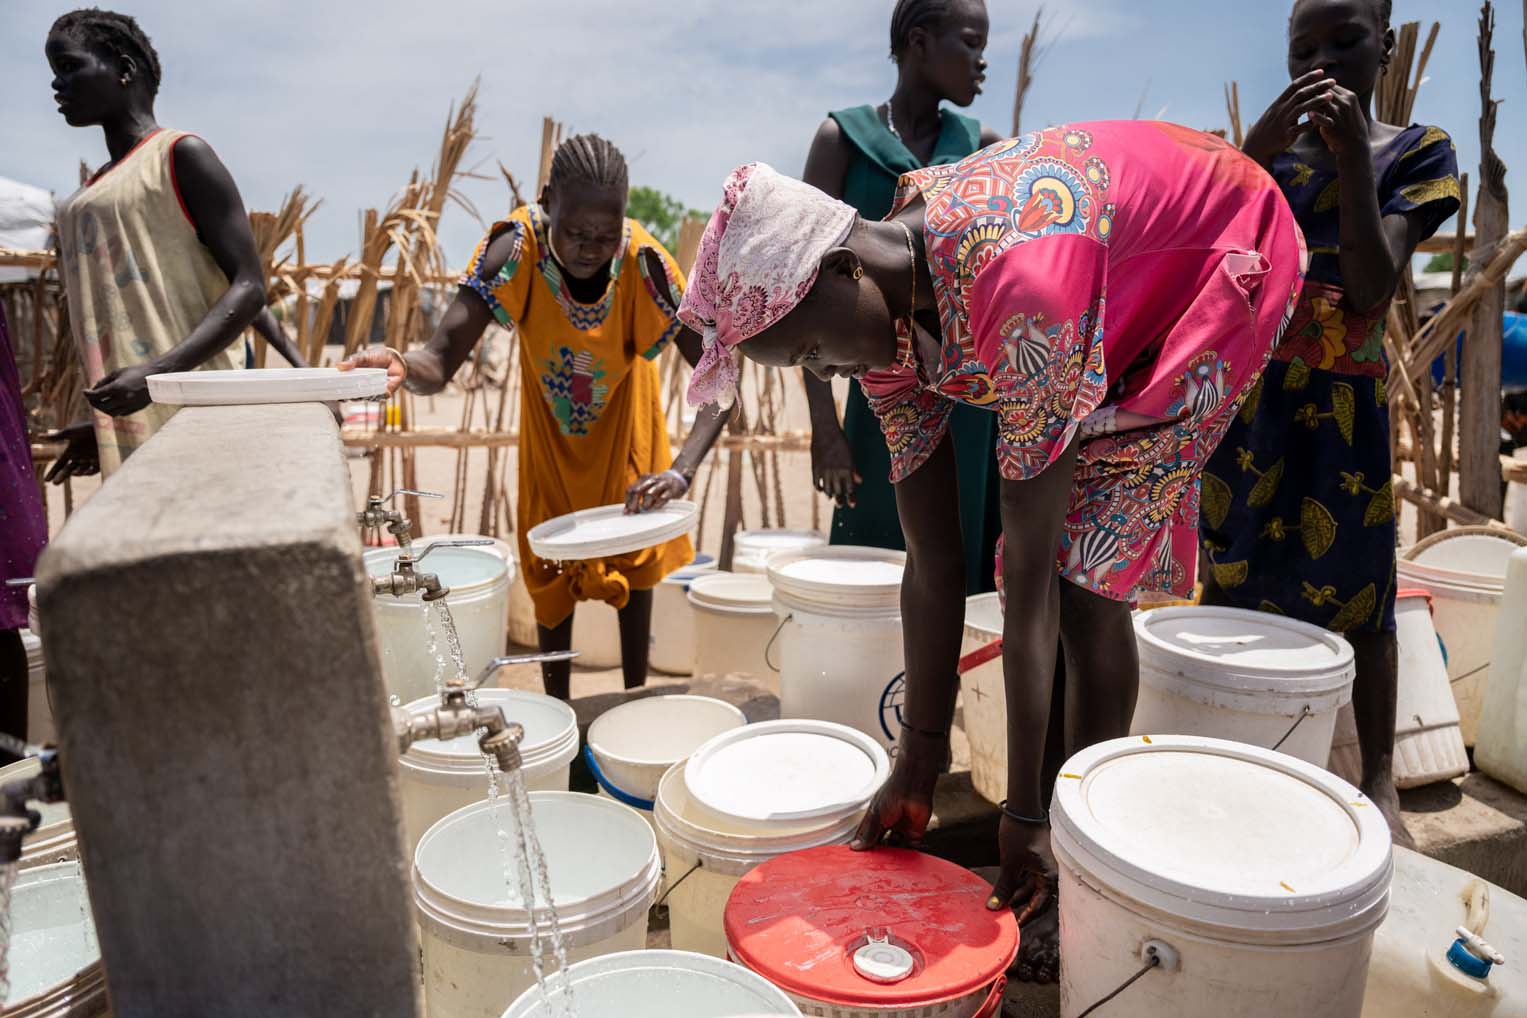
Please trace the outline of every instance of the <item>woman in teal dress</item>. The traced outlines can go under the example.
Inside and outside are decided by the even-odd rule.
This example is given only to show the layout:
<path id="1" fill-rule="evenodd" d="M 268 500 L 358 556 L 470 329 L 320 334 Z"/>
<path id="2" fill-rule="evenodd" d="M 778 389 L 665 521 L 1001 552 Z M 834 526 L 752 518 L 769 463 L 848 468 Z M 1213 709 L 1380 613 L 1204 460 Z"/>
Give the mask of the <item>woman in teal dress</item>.
<path id="1" fill-rule="evenodd" d="M 891 17 L 891 56 L 898 66 L 898 83 L 888 103 L 834 111 L 821 125 L 812 144 L 802 179 L 852 206 L 866 219 L 880 219 L 889 213 L 899 175 L 927 166 L 954 163 L 1001 138 L 975 120 L 942 107 L 944 100 L 966 108 L 982 90 L 989 23 L 983 0 L 899 0 Z M 812 468 L 815 487 L 836 502 L 830 537 L 832 543 L 905 549 L 889 474 L 891 465 L 885 439 L 857 381 L 851 379 L 841 427 L 829 384 L 803 371 L 812 424 Z M 1000 531 L 994 414 L 963 406 L 955 411 L 951 425 L 958 465 L 959 499 L 969 592 L 994 590 L 994 548 Z"/>

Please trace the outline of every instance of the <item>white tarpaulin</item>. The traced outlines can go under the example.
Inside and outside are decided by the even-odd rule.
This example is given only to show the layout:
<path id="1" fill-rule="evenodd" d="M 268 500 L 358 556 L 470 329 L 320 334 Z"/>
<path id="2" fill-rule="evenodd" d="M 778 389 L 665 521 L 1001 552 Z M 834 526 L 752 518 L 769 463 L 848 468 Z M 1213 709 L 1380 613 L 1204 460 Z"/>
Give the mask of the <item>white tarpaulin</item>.
<path id="1" fill-rule="evenodd" d="M 28 250 L 46 250 L 51 246 L 54 218 L 54 199 L 49 191 L 0 176 L 0 247 Z M 35 277 L 36 270 L 0 267 L 0 283 L 18 281 Z"/>

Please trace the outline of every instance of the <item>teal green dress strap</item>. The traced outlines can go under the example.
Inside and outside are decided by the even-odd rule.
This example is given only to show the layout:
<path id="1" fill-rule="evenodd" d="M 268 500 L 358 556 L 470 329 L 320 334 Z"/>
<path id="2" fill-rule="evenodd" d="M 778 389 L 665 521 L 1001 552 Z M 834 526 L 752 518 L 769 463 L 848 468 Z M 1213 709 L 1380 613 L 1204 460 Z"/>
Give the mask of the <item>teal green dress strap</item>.
<path id="1" fill-rule="evenodd" d="M 993 411 L 960 405 L 954 410 L 950 428 L 956 451 L 960 509 L 968 592 L 976 593 L 994 590 L 994 549 L 1000 532 L 999 483 L 995 456 L 996 420 Z M 844 430 L 861 483 L 856 492 L 856 506 L 835 509 L 830 537 L 833 544 L 863 545 L 904 550 L 905 544 L 889 479 L 891 463 L 884 436 L 857 381 L 850 381 L 844 414 Z M 889 129 L 874 106 L 866 105 L 829 113 L 856 152 L 845 174 L 842 199 L 867 219 L 883 219 L 891 209 L 897 182 L 901 174 L 921 168 L 922 164 Z M 941 108 L 942 128 L 929 165 L 956 163 L 980 149 L 980 121 Z"/>

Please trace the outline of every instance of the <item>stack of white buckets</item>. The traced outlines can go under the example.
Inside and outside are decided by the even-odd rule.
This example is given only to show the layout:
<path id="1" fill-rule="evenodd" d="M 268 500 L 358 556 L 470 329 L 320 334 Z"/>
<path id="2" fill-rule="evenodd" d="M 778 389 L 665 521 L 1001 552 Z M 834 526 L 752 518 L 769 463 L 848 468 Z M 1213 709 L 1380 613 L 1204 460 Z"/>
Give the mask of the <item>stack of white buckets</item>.
<path id="1" fill-rule="evenodd" d="M 888 775 L 889 759 L 878 743 L 853 730 L 822 722 L 771 722 L 747 726 L 740 712 L 726 704 L 693 696 L 652 697 L 629 702 L 601 716 L 590 729 L 588 752 L 605 795 L 592 796 L 545 788 L 548 778 L 566 788 L 566 764 L 549 776 L 545 764 L 564 757 L 565 734 L 554 718 L 561 705 L 532 693 L 485 689 L 482 694 L 521 724 L 544 713 L 543 722 L 528 723 L 523 752 L 542 762 L 539 772 L 525 775 L 543 788 L 530 794 L 533 823 L 546 863 L 581 1007 L 584 982 L 620 981 L 674 971 L 677 986 L 704 984 L 727 999 L 751 1000 L 768 1013 L 797 1014 L 764 984 L 694 957 L 670 952 L 633 954 L 646 946 L 648 909 L 665 894 L 675 949 L 724 957 L 723 908 L 735 881 L 754 865 L 794 849 L 848 841 L 871 795 Z M 473 791 L 462 789 L 466 770 L 452 770 L 449 743 L 403 761 L 405 812 L 411 824 L 440 815 L 419 839 L 413 867 L 426 1001 L 432 1016 L 495 1016 L 524 992 L 508 1013 L 536 1014 L 531 915 L 516 888 L 506 885 L 505 844 L 517 868 L 520 851 L 507 808 L 481 799 L 487 778 L 479 755 Z M 620 1013 L 640 1014 L 654 1002 L 642 1000 Z M 448 811 L 465 791 L 480 800 Z M 548 916 L 539 908 L 534 916 L 544 936 Z"/>

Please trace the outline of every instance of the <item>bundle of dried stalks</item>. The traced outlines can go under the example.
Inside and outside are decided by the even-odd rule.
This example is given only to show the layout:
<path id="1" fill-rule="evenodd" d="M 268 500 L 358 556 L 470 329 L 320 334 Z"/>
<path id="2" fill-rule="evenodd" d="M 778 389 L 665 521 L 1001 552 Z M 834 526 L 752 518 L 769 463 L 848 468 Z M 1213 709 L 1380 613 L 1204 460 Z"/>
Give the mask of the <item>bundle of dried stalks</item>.
<path id="1" fill-rule="evenodd" d="M 301 292 L 301 287 L 288 271 L 289 261 L 285 258 L 277 259 L 278 251 L 299 232 L 306 221 L 321 204 L 321 200 L 311 200 L 300 184 L 285 196 L 277 213 L 254 211 L 248 215 L 267 289 L 267 304 L 275 304 L 289 294 Z M 267 342 L 257 334 L 254 345 L 256 366 L 265 367 Z M 301 264 L 301 253 L 297 254 L 297 264 Z"/>
<path id="2" fill-rule="evenodd" d="M 1032 84 L 1032 73 L 1052 42 L 1040 45 L 1040 37 L 1045 8 L 1041 5 L 1036 11 L 1033 23 L 1030 29 L 1023 37 L 1021 44 L 1013 110 L 1012 137 L 1021 134 L 1021 115 L 1027 93 Z"/>
<path id="3" fill-rule="evenodd" d="M 1238 87 L 1238 82 L 1233 81 L 1225 86 L 1225 98 L 1230 127 L 1227 137 L 1238 149 L 1244 145 L 1244 135 Z"/>
<path id="4" fill-rule="evenodd" d="M 1440 24 L 1434 22 L 1417 60 L 1417 45 L 1420 35 L 1420 22 L 1409 22 L 1402 25 L 1397 34 L 1397 43 L 1394 58 L 1381 77 L 1375 95 L 1375 114 L 1381 122 L 1403 126 L 1409 124 L 1419 89 L 1425 81 L 1425 71 L 1440 29 Z"/>

